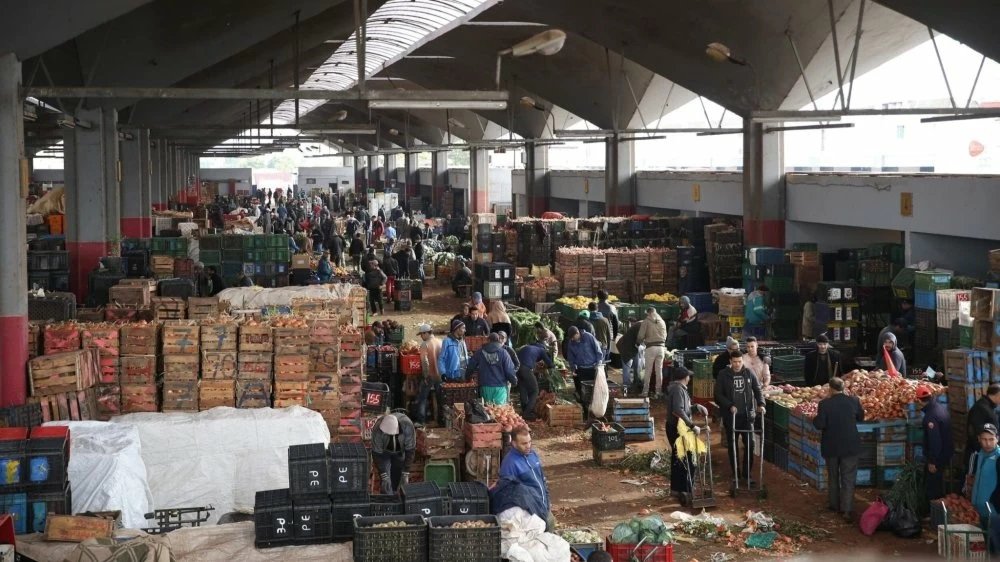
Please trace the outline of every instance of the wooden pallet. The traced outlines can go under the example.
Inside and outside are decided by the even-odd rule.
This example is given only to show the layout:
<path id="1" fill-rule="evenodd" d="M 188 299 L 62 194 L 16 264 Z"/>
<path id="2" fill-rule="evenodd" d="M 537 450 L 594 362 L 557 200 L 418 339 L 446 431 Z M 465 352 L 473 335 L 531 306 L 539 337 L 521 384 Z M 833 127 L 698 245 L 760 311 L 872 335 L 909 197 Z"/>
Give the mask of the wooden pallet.
<path id="1" fill-rule="evenodd" d="M 580 407 L 575 404 L 548 404 L 546 408 L 546 414 L 549 427 L 574 427 L 581 419 L 581 414 Z"/>
<path id="2" fill-rule="evenodd" d="M 162 356 L 162 370 L 164 381 L 179 382 L 184 381 L 184 382 L 193 380 L 197 381 L 199 372 L 200 356 L 196 354 L 188 354 L 184 355 L 175 354 Z"/>
<path id="3" fill-rule="evenodd" d="M 310 350 L 311 343 L 310 338 L 310 330 L 307 328 L 274 327 L 273 332 L 274 351 L 275 355 L 308 355 Z"/>
<path id="4" fill-rule="evenodd" d="M 120 354 L 134 356 L 139 355 L 157 355 L 158 351 L 158 346 L 159 326 L 156 324 L 148 324 L 144 325 L 136 324 L 127 324 L 122 326 L 121 331 L 121 337 Z"/>
<path id="5" fill-rule="evenodd" d="M 34 396 L 29 399 L 30 402 L 37 403 L 41 406 L 43 422 L 60 421 L 77 421 L 96 420 L 98 416 L 95 390 L 91 388 L 76 390 L 40 396 Z"/>
<path id="6" fill-rule="evenodd" d="M 286 382 L 308 382 L 310 379 L 310 358 L 308 354 L 302 355 L 279 355 L 275 354 L 274 361 L 274 377 L 275 381 Z"/>
<path id="7" fill-rule="evenodd" d="M 43 330 L 43 352 L 45 355 L 62 352 L 78 350 L 81 349 L 81 339 L 79 326 L 74 323 L 47 324 Z"/>
<path id="8" fill-rule="evenodd" d="M 235 380 L 204 380 L 200 382 L 199 395 L 199 410 L 207 410 L 216 407 L 235 407 Z"/>
<path id="9" fill-rule="evenodd" d="M 199 382 L 196 378 L 195 380 L 164 380 L 162 388 L 162 399 L 161 408 L 163 412 L 174 411 L 198 411 L 199 386 Z"/>
<path id="10" fill-rule="evenodd" d="M 271 403 L 271 386 L 269 380 L 259 379 L 241 379 L 236 381 L 236 408 L 263 408 L 270 407 Z"/>
<path id="11" fill-rule="evenodd" d="M 239 333 L 239 352 L 258 352 L 271 353 L 273 350 L 273 339 L 271 327 L 266 325 L 260 325 L 256 326 L 242 326 Z"/>
<path id="12" fill-rule="evenodd" d="M 153 317 L 155 321 L 170 320 L 184 320 L 186 315 L 186 304 L 185 300 L 177 297 L 153 297 L 151 300 L 151 308 L 153 312 Z"/>
<path id="13" fill-rule="evenodd" d="M 157 386 L 154 384 L 122 384 L 121 389 L 122 413 L 158 412 L 158 399 Z"/>
<path id="14" fill-rule="evenodd" d="M 594 447 L 592 449 L 593 459 L 598 466 L 606 466 L 620 462 L 626 457 L 627 453 L 625 449 L 602 451 Z"/>
<path id="15" fill-rule="evenodd" d="M 98 382 L 100 369 L 98 355 L 96 350 L 78 350 L 39 356 L 29 361 L 30 387 L 32 395 L 48 395 L 81 390 L 92 387 Z"/>
<path id="16" fill-rule="evenodd" d="M 476 424 L 466 423 L 463 430 L 465 437 L 466 445 L 468 449 L 489 449 L 502 447 L 502 433 L 500 424 L 496 423 Z"/>
<path id="17" fill-rule="evenodd" d="M 237 356 L 238 366 L 237 378 L 258 379 L 265 379 L 270 380 L 273 372 L 273 357 L 271 353 L 241 352 Z"/>
<path id="18" fill-rule="evenodd" d="M 204 351 L 202 355 L 201 371 L 202 379 L 207 380 L 232 380 L 236 378 L 238 365 L 237 360 L 237 353 L 233 351 L 214 352 Z"/>
<path id="19" fill-rule="evenodd" d="M 239 325 L 234 322 L 220 323 L 210 322 L 201 322 L 200 343 L 202 351 L 223 352 L 236 352 L 238 348 L 239 336 Z"/>
<path id="20" fill-rule="evenodd" d="M 187 304 L 187 315 L 189 319 L 194 319 L 198 320 L 218 316 L 220 309 L 220 303 L 218 297 L 188 297 Z"/>

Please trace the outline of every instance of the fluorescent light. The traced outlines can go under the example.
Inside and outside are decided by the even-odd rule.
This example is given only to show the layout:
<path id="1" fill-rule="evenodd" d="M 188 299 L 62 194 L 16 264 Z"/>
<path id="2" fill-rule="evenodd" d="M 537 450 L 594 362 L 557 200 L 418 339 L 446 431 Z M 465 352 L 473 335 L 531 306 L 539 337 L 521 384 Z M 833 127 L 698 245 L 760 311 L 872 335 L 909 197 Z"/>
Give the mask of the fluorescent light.
<path id="1" fill-rule="evenodd" d="M 926 123 L 945 122 L 967 120 L 1000 118 L 1000 110 L 996 113 L 985 113 L 965 114 L 947 115 L 932 117 L 925 117 L 920 120 L 921 123 Z"/>
<path id="2" fill-rule="evenodd" d="M 471 100 L 465 101 L 427 100 L 370 100 L 368 103 L 370 109 L 458 109 L 481 110 L 503 110 L 507 109 L 507 101 L 475 101 Z"/>
<path id="3" fill-rule="evenodd" d="M 788 122 L 834 122 L 842 120 L 840 115 L 826 115 L 818 116 L 814 114 L 804 114 L 799 116 L 787 115 L 780 117 L 752 117 L 752 120 L 761 123 Z"/>
<path id="4" fill-rule="evenodd" d="M 807 125 L 789 126 L 767 127 L 763 131 L 766 133 L 785 131 L 812 130 L 848 128 L 852 128 L 856 125 L 853 123 L 831 123 L 827 124 Z"/>
<path id="5" fill-rule="evenodd" d="M 501 21 L 471 21 L 463 24 L 469 26 L 500 27 L 544 27 L 546 24 L 531 22 Z"/>
<path id="6" fill-rule="evenodd" d="M 377 131 L 373 128 L 369 129 L 331 128 L 324 128 L 322 129 L 309 129 L 309 133 L 336 135 L 375 135 Z"/>
<path id="7" fill-rule="evenodd" d="M 438 55 L 410 55 L 403 57 L 404 59 L 427 60 L 453 60 L 457 57 L 452 56 Z"/>

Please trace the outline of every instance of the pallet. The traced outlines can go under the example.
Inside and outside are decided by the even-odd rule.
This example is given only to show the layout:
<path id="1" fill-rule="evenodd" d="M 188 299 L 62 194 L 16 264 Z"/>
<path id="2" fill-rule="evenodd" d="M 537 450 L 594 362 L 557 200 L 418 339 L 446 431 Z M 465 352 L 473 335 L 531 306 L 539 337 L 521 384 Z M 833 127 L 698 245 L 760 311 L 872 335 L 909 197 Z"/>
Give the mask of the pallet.
<path id="1" fill-rule="evenodd" d="M 156 384 L 122 384 L 121 391 L 122 413 L 158 412 L 158 396 Z"/>
<path id="2" fill-rule="evenodd" d="M 30 389 L 33 396 L 48 395 L 82 390 L 94 386 L 99 378 L 100 367 L 97 350 L 79 350 L 40 356 L 29 361 L 29 375 Z"/>
<path id="3" fill-rule="evenodd" d="M 162 359 L 162 371 L 164 381 L 176 382 L 183 381 L 197 381 L 199 372 L 200 356 L 196 354 L 178 355 L 164 355 Z"/>
<path id="4" fill-rule="evenodd" d="M 127 324 L 122 326 L 121 331 L 121 340 L 120 351 L 121 355 L 135 356 L 140 355 L 158 355 L 158 349 L 159 326 L 155 324 L 142 325 L 136 324 Z"/>
<path id="5" fill-rule="evenodd" d="M 241 379 L 245 378 L 252 379 L 265 379 L 270 380 L 273 372 L 273 356 L 271 353 L 241 352 L 237 356 L 238 367 L 237 378 Z"/>
<path id="6" fill-rule="evenodd" d="M 273 330 L 273 335 L 274 351 L 275 355 L 309 355 L 311 343 L 310 338 L 310 330 L 307 328 L 298 328 L 276 327 Z"/>
<path id="7" fill-rule="evenodd" d="M 42 422 L 63 421 L 79 421 L 96 420 L 98 416 L 96 400 L 96 392 L 92 387 L 82 390 L 76 390 L 41 396 L 30 397 L 29 402 L 38 403 L 42 409 Z"/>
<path id="8" fill-rule="evenodd" d="M 502 447 L 502 433 L 500 424 L 496 423 L 477 424 L 465 423 L 463 429 L 467 448 L 471 450 L 478 449 L 489 449 Z"/>
<path id="9" fill-rule="evenodd" d="M 251 352 L 272 353 L 273 349 L 273 340 L 271 327 L 266 325 L 259 326 L 241 326 L 239 334 L 239 352 Z"/>
<path id="10" fill-rule="evenodd" d="M 281 355 L 275 354 L 274 361 L 274 377 L 275 381 L 288 382 L 308 382 L 310 379 L 310 358 L 308 354 L 302 355 Z"/>
<path id="11" fill-rule="evenodd" d="M 162 388 L 162 397 L 161 408 L 163 412 L 174 411 L 198 412 L 199 384 L 199 380 L 194 380 L 164 380 Z"/>
<path id="12" fill-rule="evenodd" d="M 179 321 L 165 321 L 162 327 L 162 351 L 163 355 L 178 354 L 198 354 L 200 349 L 200 327 L 191 321 L 185 320 Z"/>
<path id="13" fill-rule="evenodd" d="M 186 315 L 186 303 L 183 299 L 176 297 L 152 297 L 150 306 L 153 312 L 153 317 L 155 321 L 170 320 L 184 320 Z"/>
<path id="14" fill-rule="evenodd" d="M 309 382 L 275 382 L 274 387 L 274 408 L 281 408 L 296 405 L 305 406 L 307 402 L 309 387 Z"/>
<path id="15" fill-rule="evenodd" d="M 188 318 L 198 320 L 215 317 L 219 314 L 220 308 L 220 302 L 218 297 L 188 297 L 187 302 L 187 314 Z"/>
<path id="16" fill-rule="evenodd" d="M 235 386 L 236 384 L 234 380 L 204 380 L 200 382 L 199 393 L 199 410 L 207 410 L 216 407 L 235 407 Z"/>
<path id="17" fill-rule="evenodd" d="M 236 322 L 216 323 L 201 322 L 200 345 L 202 351 L 221 352 L 236 352 L 238 347 L 239 337 L 239 326 Z"/>
<path id="18" fill-rule="evenodd" d="M 259 379 L 241 379 L 236 381 L 236 408 L 266 408 L 271 406 L 271 388 L 269 380 Z"/>
<path id="19" fill-rule="evenodd" d="M 547 419 L 549 427 L 573 427 L 581 420 L 580 407 L 575 404 L 548 404 L 546 408 L 547 412 Z"/>
<path id="20" fill-rule="evenodd" d="M 81 349 L 82 345 L 79 326 L 74 323 L 62 323 L 58 324 L 49 324 L 44 326 L 43 333 L 43 353 L 46 355 L 69 351 L 73 351 Z"/>
<path id="21" fill-rule="evenodd" d="M 628 455 L 625 449 L 601 451 L 595 447 L 592 449 L 593 459 L 598 466 L 606 466 L 618 463 L 623 460 Z"/>

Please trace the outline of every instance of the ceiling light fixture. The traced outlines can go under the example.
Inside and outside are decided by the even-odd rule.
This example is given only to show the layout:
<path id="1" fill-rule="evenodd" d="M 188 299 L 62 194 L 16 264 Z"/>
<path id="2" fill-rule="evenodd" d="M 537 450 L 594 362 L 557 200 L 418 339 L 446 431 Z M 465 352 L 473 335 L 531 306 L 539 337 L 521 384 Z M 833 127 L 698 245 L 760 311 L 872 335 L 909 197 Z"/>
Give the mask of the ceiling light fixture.
<path id="1" fill-rule="evenodd" d="M 349 113 L 345 110 L 339 110 L 333 114 L 333 119 L 337 121 L 341 121 L 345 120 Z"/>
<path id="2" fill-rule="evenodd" d="M 734 56 L 728 46 L 718 42 L 708 43 L 705 52 L 715 62 L 727 62 L 743 66 L 747 66 L 747 61 L 741 58 Z"/>
<path id="3" fill-rule="evenodd" d="M 541 111 L 545 111 L 545 107 L 537 103 L 532 97 L 528 96 L 524 96 L 520 98 L 519 102 L 522 107 L 535 109 Z"/>
<path id="4" fill-rule="evenodd" d="M 566 33 L 558 29 L 551 29 L 535 35 L 528 39 L 518 43 L 511 48 L 498 51 L 496 67 L 496 89 L 500 87 L 501 66 L 502 56 L 509 55 L 517 58 L 535 54 L 549 56 L 557 54 L 564 46 L 566 38 Z"/>

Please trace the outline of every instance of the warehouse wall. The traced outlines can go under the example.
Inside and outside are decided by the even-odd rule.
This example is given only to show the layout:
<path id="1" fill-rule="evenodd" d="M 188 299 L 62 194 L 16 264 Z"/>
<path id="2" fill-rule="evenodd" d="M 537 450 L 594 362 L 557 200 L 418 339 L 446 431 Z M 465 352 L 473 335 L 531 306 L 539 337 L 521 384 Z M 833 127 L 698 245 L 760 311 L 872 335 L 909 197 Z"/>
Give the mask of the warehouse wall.
<path id="1" fill-rule="evenodd" d="M 327 187 L 332 183 L 336 185 L 341 192 L 353 191 L 355 183 L 354 167 L 299 167 L 297 182 L 300 190 L 308 190 L 312 188 L 323 187 Z"/>
<path id="2" fill-rule="evenodd" d="M 637 173 L 638 183 L 638 206 L 646 208 L 669 209 L 684 211 L 691 214 L 703 213 L 741 216 L 743 212 L 742 199 L 742 174 L 737 172 L 691 172 L 641 171 Z"/>
<path id="3" fill-rule="evenodd" d="M 903 233 L 899 231 L 873 228 L 866 228 L 843 226 L 832 224 L 822 224 L 788 220 L 786 224 L 786 247 L 790 248 L 795 242 L 809 242 L 818 243 L 820 252 L 832 252 L 842 248 L 865 247 L 874 243 L 903 243 Z"/>
<path id="4" fill-rule="evenodd" d="M 235 181 L 244 182 L 248 185 L 252 185 L 252 176 L 253 170 L 250 168 L 201 168 L 199 171 L 199 176 L 201 180 L 216 181 L 237 180 Z"/>
<path id="5" fill-rule="evenodd" d="M 936 267 L 953 270 L 956 274 L 976 277 L 982 279 L 988 270 L 988 252 L 992 249 L 1000 248 L 1000 240 L 989 240 L 918 233 L 910 233 L 907 245 L 907 254 L 911 261 L 929 260 Z"/>

